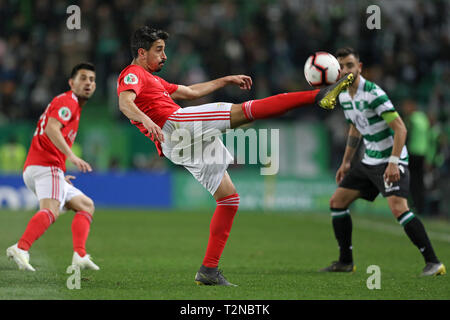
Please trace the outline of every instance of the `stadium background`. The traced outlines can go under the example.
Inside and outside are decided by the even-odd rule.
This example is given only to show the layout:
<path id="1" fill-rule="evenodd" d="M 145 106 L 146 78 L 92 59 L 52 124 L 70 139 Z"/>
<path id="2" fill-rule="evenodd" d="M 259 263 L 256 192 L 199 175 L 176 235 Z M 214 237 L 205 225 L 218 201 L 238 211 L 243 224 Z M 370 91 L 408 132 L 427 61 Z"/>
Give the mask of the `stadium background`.
<path id="1" fill-rule="evenodd" d="M 401 113 L 406 100 L 412 99 L 429 120 L 425 200 L 427 215 L 450 217 L 449 184 L 450 91 L 448 85 L 450 77 L 449 1 L 337 1 L 135 1 L 127 0 L 105 1 L 0 1 L 0 208 L 32 209 L 37 202 L 25 189 L 21 176 L 23 161 L 39 116 L 54 96 L 68 89 L 67 79 L 73 64 L 83 60 L 95 63 L 97 70 L 97 91 L 84 109 L 75 148 L 76 152 L 94 166 L 95 174 L 77 174 L 76 185 L 95 200 L 97 208 L 121 208 L 170 209 L 175 208 L 196 209 L 213 208 L 216 202 L 183 168 L 178 168 L 158 157 L 154 145 L 138 132 L 119 112 L 116 93 L 116 79 L 122 68 L 130 63 L 129 38 L 135 28 L 144 24 L 167 30 L 172 35 L 167 44 L 168 63 L 160 75 L 169 81 L 184 84 L 200 82 L 230 74 L 247 74 L 253 78 L 254 86 L 250 92 L 243 92 L 235 88 L 227 88 L 201 99 L 181 104 L 185 106 L 217 101 L 240 102 L 288 91 L 309 89 L 303 75 L 303 65 L 308 55 L 316 51 L 334 52 L 338 47 L 350 45 L 359 49 L 364 66 L 363 76 L 381 85 Z M 260 176 L 258 165 L 231 165 L 230 174 L 241 196 L 241 209 L 258 211 L 327 212 L 329 198 L 335 188 L 334 177 L 345 147 L 347 125 L 341 110 L 327 111 L 311 107 L 292 112 L 276 120 L 256 123 L 252 128 L 280 128 L 280 170 L 277 176 Z M 368 15 L 365 8 L 373 3 L 381 7 L 381 30 L 370 30 L 365 26 Z M 359 212 L 391 215 L 385 203 L 379 199 L 375 203 L 357 202 L 355 206 Z M 81 30 L 68 30 L 66 9 L 72 3 L 81 7 Z"/>

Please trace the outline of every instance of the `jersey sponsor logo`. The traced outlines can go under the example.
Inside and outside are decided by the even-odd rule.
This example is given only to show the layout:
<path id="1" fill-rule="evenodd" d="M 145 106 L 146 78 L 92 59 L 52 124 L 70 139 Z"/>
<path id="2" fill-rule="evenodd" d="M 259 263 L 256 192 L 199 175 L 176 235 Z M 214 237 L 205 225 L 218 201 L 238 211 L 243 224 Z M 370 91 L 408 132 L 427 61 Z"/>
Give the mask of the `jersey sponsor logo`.
<path id="1" fill-rule="evenodd" d="M 64 121 L 68 121 L 71 117 L 71 112 L 69 108 L 65 106 L 64 106 L 60 108 L 58 112 L 59 117 Z"/>
<path id="2" fill-rule="evenodd" d="M 69 132 L 68 137 L 72 143 L 73 144 L 77 135 L 77 132 L 72 129 L 72 130 Z"/>
<path id="3" fill-rule="evenodd" d="M 124 83 L 127 84 L 137 84 L 138 82 L 138 78 L 135 74 L 131 73 L 130 73 L 126 75 L 124 79 Z"/>
<path id="4" fill-rule="evenodd" d="M 400 186 L 398 185 L 394 186 L 392 182 L 387 182 L 389 181 L 384 180 L 384 185 L 386 194 L 388 192 L 390 192 L 400 190 Z"/>

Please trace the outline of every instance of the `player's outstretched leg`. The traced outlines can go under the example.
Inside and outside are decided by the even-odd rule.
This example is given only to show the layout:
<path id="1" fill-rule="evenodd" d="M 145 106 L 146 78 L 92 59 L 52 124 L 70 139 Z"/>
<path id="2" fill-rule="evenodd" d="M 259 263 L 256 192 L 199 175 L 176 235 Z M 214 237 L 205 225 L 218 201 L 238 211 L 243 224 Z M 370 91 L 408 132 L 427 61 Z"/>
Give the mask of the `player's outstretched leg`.
<path id="1" fill-rule="evenodd" d="M 444 264 L 438 260 L 431 243 L 429 239 L 424 226 L 420 219 L 415 216 L 410 210 L 409 210 L 397 217 L 398 222 L 402 225 L 407 235 L 410 239 L 413 244 L 418 248 L 422 255 L 425 261 L 425 266 L 422 272 L 422 276 L 442 275 L 446 274 L 446 269 Z"/>
<path id="2" fill-rule="evenodd" d="M 284 93 L 262 99 L 247 101 L 241 104 L 236 104 L 232 106 L 231 113 L 231 128 L 235 128 L 243 124 L 259 119 L 273 118 L 281 115 L 293 109 L 314 104 L 326 109 L 332 109 L 335 107 L 338 95 L 352 84 L 354 80 L 353 74 L 346 75 L 333 85 L 320 89 L 296 92 Z"/>
<path id="3" fill-rule="evenodd" d="M 212 218 L 210 225 L 210 233 L 206 253 L 202 265 L 196 274 L 195 281 L 198 285 L 208 285 L 237 286 L 229 282 L 218 268 L 219 261 L 228 239 L 235 215 L 239 206 L 239 197 L 227 173 L 226 172 L 217 192 L 214 195 L 217 202 L 217 206 Z"/>
<path id="4" fill-rule="evenodd" d="M 56 200 L 50 199 L 46 199 L 41 201 L 53 202 L 51 206 L 53 210 L 43 208 L 36 213 L 30 220 L 23 235 L 18 242 L 7 249 L 6 252 L 8 258 L 13 260 L 18 266 L 20 270 L 35 271 L 29 262 L 30 257 L 28 251 L 34 242 L 42 236 L 45 232 L 55 221 L 55 215 L 52 213 L 59 211 L 54 207 L 58 208 L 59 202 Z"/>
<path id="5" fill-rule="evenodd" d="M 324 88 L 320 90 L 316 97 L 316 101 L 317 105 L 325 109 L 333 109 L 336 105 L 337 98 L 340 93 L 345 90 L 354 82 L 355 78 L 353 74 L 349 73 L 350 74 L 345 75 L 339 80 L 334 84 Z"/>
<path id="6" fill-rule="evenodd" d="M 424 259 L 426 264 L 422 272 L 422 276 L 429 276 L 445 274 L 446 270 L 444 264 L 440 262 L 435 253 L 430 240 L 423 224 L 414 214 L 409 208 L 406 198 L 394 195 L 386 197 L 388 204 L 393 214 L 397 219 L 397 220 L 403 227 L 405 232 L 413 244 L 418 248 Z"/>

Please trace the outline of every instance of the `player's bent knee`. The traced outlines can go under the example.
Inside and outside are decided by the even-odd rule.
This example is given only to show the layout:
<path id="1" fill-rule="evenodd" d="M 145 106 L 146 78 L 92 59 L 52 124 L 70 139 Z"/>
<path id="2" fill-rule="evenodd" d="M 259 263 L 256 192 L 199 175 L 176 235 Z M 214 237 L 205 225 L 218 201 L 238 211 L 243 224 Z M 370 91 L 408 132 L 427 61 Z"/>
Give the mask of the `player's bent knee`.
<path id="1" fill-rule="evenodd" d="M 396 217 L 398 217 L 404 213 L 409 210 L 408 207 L 401 204 L 393 204 L 395 205 L 391 205 L 390 207 L 392 214 Z"/>
<path id="2" fill-rule="evenodd" d="M 95 205 L 92 199 L 91 198 L 87 198 L 86 200 L 85 207 L 86 205 L 86 210 L 84 211 L 86 211 L 92 215 L 94 215 L 95 209 Z"/>
<path id="3" fill-rule="evenodd" d="M 60 203 L 58 200 L 52 199 L 44 199 L 40 200 L 40 210 L 46 209 L 50 211 L 56 220 L 58 217 L 60 213 L 59 210 Z"/>

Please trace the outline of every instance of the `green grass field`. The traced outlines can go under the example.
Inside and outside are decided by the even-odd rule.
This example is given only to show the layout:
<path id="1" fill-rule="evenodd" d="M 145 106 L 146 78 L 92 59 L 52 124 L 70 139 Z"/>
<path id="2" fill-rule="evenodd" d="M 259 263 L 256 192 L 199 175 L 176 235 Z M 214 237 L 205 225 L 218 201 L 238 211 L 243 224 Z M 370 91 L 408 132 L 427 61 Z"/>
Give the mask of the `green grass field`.
<path id="1" fill-rule="evenodd" d="M 424 262 L 416 247 L 412 245 L 400 225 L 393 219 L 353 214 L 353 238 L 354 254 L 357 270 L 354 274 L 323 274 L 316 271 L 337 258 L 337 248 L 328 214 L 294 214 L 238 212 L 220 267 L 230 281 L 240 286 L 235 288 L 198 286 L 193 282 L 194 276 L 202 261 L 208 237 L 210 214 L 178 211 L 98 210 L 95 215 L 87 247 L 95 262 L 101 267 L 100 271 L 82 271 L 81 290 L 69 290 L 66 285 L 67 277 L 66 270 L 71 261 L 72 250 L 70 226 L 73 213 L 65 213 L 30 250 L 32 265 L 38 270 L 34 273 L 19 271 L 14 263 L 6 259 L 5 249 L 18 240 L 33 212 L 16 212 L 1 210 L 0 215 L 0 241 L 2 252 L 0 259 L 0 299 L 162 299 L 173 300 L 184 299 L 195 300 L 199 299 L 290 300 L 313 299 L 450 299 L 450 281 L 448 275 L 429 278 L 420 277 Z M 450 268 L 450 223 L 423 219 L 438 256 Z M 366 272 L 368 265 L 378 265 L 381 269 L 381 290 L 369 290 L 365 284 L 369 276 Z"/>

